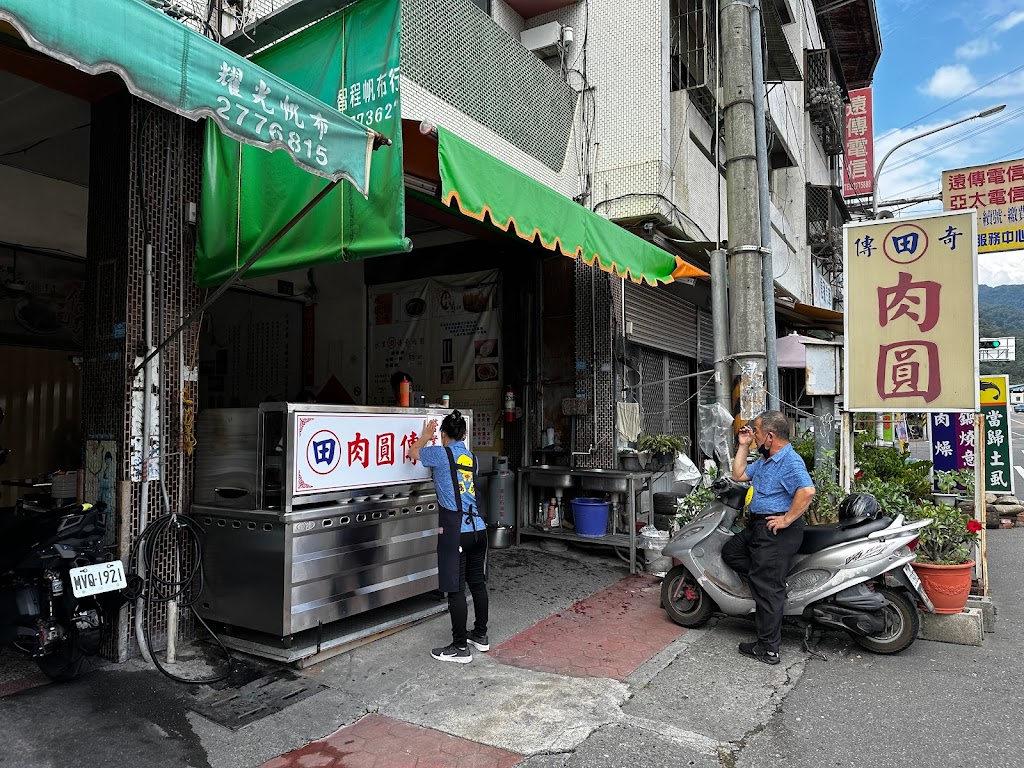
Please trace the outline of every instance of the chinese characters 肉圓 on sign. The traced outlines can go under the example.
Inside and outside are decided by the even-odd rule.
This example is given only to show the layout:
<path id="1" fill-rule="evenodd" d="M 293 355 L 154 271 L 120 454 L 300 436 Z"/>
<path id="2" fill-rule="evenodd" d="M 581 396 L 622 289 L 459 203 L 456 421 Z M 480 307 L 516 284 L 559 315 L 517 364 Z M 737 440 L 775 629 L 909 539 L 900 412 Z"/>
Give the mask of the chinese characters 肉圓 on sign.
<path id="1" fill-rule="evenodd" d="M 418 414 L 331 414 L 298 412 L 296 416 L 296 439 L 293 462 L 293 494 L 304 495 L 363 487 L 383 486 L 427 480 L 431 471 L 412 459 L 410 450 L 423 426 L 423 416 Z M 439 424 L 446 412 L 439 411 L 429 416 Z M 466 414 L 469 429 L 472 423 L 472 414 Z"/>
<path id="2" fill-rule="evenodd" d="M 846 295 L 845 386 L 846 407 L 853 411 L 908 411 L 975 410 L 977 405 L 976 372 L 976 259 L 973 212 L 846 225 L 844 259 Z"/>
<path id="3" fill-rule="evenodd" d="M 844 163 L 843 171 L 844 183 L 843 196 L 850 197 L 872 194 L 874 166 L 873 157 L 873 124 L 872 89 L 871 87 L 849 91 L 850 101 L 846 107 L 845 126 Z"/>
<path id="4" fill-rule="evenodd" d="M 942 175 L 942 189 L 943 209 L 949 211 L 976 210 L 978 215 L 977 232 L 977 245 L 979 253 L 999 252 L 1024 248 L 1024 159 L 954 170 L 944 171 Z"/>

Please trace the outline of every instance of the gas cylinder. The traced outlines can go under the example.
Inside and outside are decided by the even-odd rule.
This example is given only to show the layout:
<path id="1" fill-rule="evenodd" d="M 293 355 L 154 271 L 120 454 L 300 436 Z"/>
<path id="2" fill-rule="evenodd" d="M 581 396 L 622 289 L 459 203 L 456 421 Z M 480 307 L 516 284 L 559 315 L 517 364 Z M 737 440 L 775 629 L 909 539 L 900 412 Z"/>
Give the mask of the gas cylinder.
<path id="1" fill-rule="evenodd" d="M 494 457 L 492 471 L 489 475 L 488 492 L 488 504 L 485 513 L 485 519 L 488 526 L 515 527 L 515 476 L 509 467 L 509 459 L 505 456 Z"/>

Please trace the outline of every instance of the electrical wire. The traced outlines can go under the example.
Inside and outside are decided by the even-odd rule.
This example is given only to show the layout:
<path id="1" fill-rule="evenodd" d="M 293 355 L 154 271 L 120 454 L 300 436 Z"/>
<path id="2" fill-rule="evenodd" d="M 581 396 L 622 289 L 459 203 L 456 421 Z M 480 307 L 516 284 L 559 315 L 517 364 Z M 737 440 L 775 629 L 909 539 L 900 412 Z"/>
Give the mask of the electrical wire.
<path id="1" fill-rule="evenodd" d="M 1024 107 L 1019 107 L 1000 118 L 959 134 L 930 148 L 917 152 L 886 168 L 886 172 L 904 167 L 912 163 L 986 132 L 1016 120 L 1024 114 Z"/>
<path id="2" fill-rule="evenodd" d="M 137 538 L 130 552 L 127 570 L 134 571 L 137 559 L 141 559 L 147 575 L 145 581 L 134 575 L 129 578 L 129 592 L 136 592 L 129 600 L 143 599 L 145 607 L 143 618 L 143 634 L 153 662 L 159 671 L 175 681 L 190 684 L 207 684 L 225 679 L 231 674 L 233 663 L 229 651 L 193 607 L 201 597 L 204 585 L 201 539 L 203 532 L 198 523 L 188 516 L 177 514 L 168 514 L 153 520 Z M 210 634 L 223 652 L 228 665 L 227 671 L 217 676 L 206 678 L 186 678 L 177 676 L 164 667 L 153 648 L 150 630 L 154 605 L 180 600 Z M 157 551 L 174 552 L 176 562 L 193 563 L 191 570 L 182 578 L 167 579 L 158 575 L 154 566 Z"/>
<path id="3" fill-rule="evenodd" d="M 909 193 L 917 190 L 923 187 L 933 187 L 940 183 L 930 180 L 892 194 L 892 197 L 899 198 Z M 993 159 L 989 164 L 999 162 L 1006 159 L 1013 158 L 1020 153 L 1024 151 L 1024 145 L 1001 155 Z M 941 188 L 935 191 L 941 192 Z"/>
<path id="4" fill-rule="evenodd" d="M 922 116 L 899 128 L 892 129 L 874 139 L 876 142 L 902 130 L 913 126 L 919 123 L 923 120 L 951 106 L 976 93 L 1002 79 L 1018 72 L 1024 69 L 1024 63 L 990 80 L 974 89 Z"/>

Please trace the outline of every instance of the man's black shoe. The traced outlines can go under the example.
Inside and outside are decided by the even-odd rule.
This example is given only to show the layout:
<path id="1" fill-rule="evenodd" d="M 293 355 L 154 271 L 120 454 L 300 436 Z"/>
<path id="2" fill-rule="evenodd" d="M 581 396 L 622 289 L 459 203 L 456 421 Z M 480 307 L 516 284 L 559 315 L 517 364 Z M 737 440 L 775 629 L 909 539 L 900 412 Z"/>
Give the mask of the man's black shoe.
<path id="1" fill-rule="evenodd" d="M 770 665 L 776 665 L 780 663 L 780 657 L 778 653 L 774 652 L 766 651 L 756 642 L 748 642 L 744 643 L 740 643 L 738 647 L 739 653 L 743 655 L 760 661 Z"/>

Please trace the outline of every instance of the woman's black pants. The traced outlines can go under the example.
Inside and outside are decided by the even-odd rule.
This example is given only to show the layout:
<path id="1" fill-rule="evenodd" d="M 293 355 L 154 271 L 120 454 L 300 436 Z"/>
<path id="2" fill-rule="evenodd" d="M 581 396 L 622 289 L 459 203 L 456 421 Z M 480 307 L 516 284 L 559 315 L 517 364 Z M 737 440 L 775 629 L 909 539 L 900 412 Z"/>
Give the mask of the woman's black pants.
<path id="1" fill-rule="evenodd" d="M 487 532 L 481 531 L 460 533 L 459 591 L 448 594 L 448 606 L 451 619 L 454 645 L 461 648 L 466 646 L 468 611 L 465 589 L 467 585 L 473 598 L 475 621 L 473 632 L 478 635 L 486 635 L 488 620 L 488 597 L 486 582 Z"/>

